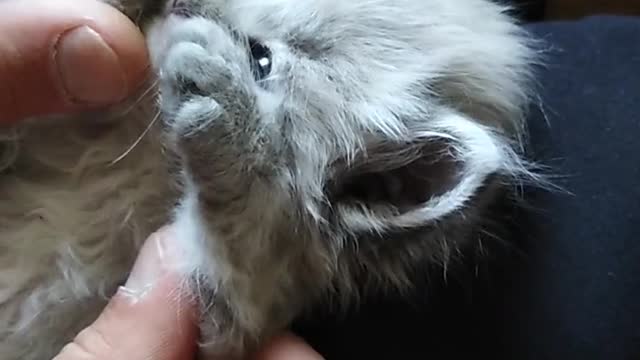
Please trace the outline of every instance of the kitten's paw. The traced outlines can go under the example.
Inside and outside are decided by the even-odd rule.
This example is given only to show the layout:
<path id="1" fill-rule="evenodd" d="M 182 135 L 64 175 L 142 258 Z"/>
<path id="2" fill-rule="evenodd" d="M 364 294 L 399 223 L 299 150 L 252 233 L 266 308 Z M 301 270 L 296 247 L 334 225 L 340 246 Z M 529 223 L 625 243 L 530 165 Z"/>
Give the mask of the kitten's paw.
<path id="1" fill-rule="evenodd" d="M 212 97 L 218 94 L 229 88 L 232 84 L 233 79 L 229 64 L 220 56 L 214 55 L 210 55 L 207 50 L 198 44 L 191 42 L 183 42 L 176 45 L 168 52 L 161 76 L 165 83 L 172 85 L 174 94 L 185 100 L 191 96 Z"/>

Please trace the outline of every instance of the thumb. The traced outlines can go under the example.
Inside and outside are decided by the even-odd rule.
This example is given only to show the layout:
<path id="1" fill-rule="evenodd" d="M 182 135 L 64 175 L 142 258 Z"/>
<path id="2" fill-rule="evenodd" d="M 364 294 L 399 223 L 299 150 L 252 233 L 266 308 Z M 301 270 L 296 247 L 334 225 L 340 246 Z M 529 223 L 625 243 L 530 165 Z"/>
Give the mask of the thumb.
<path id="1" fill-rule="evenodd" d="M 269 342 L 259 351 L 253 355 L 252 360 L 323 360 L 324 358 L 302 339 L 290 333 L 286 333 L 273 339 Z"/>
<path id="2" fill-rule="evenodd" d="M 112 360 L 117 359 L 140 360 L 189 360 L 195 358 L 197 338 L 196 314 L 195 307 L 188 297 L 180 293 L 181 276 L 171 271 L 168 265 L 172 263 L 176 253 L 170 246 L 171 239 L 168 230 L 162 230 L 149 238 L 143 247 L 129 279 L 124 287 L 119 290 L 96 321 L 84 330 L 53 359 L 56 360 Z"/>
<path id="3" fill-rule="evenodd" d="M 148 67 L 148 56 L 143 36 L 133 23 L 115 9 L 101 2 L 93 0 L 9 0 L 0 2 L 0 125 L 38 115 L 74 112 L 91 107 L 108 105 L 122 100 L 139 86 L 144 78 Z"/>

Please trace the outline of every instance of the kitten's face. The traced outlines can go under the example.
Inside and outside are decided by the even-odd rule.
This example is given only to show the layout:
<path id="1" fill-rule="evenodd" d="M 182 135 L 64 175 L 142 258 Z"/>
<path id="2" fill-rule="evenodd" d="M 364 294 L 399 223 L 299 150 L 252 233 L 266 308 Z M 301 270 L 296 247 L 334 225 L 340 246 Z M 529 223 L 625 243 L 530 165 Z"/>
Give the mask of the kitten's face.
<path id="1" fill-rule="evenodd" d="M 484 0 L 171 0 L 150 28 L 148 38 L 154 65 L 159 74 L 160 100 L 169 146 L 178 159 L 183 185 L 208 240 L 228 245 L 206 245 L 216 256 L 218 274 L 229 268 L 252 275 L 257 263 L 277 268 L 283 262 L 289 277 L 278 291 L 295 293 L 297 283 L 323 272 L 325 281 L 332 281 L 342 256 L 352 257 L 351 263 L 364 264 L 368 253 L 384 268 L 384 255 L 375 250 L 381 241 L 362 241 L 373 233 L 395 239 L 399 230 L 419 230 L 422 246 L 410 249 L 399 239 L 393 246 L 430 257 L 442 240 L 432 234 L 446 232 L 445 219 L 464 212 L 490 176 L 516 171 L 518 164 L 510 147 L 496 133 L 519 137 L 520 111 L 525 99 L 529 52 L 518 30 L 496 5 Z M 359 252 L 346 253 L 349 244 L 358 242 Z M 224 281 L 234 282 L 234 275 L 223 275 Z"/>
<path id="2" fill-rule="evenodd" d="M 451 145 L 463 141 L 452 125 L 442 124 L 442 118 L 454 110 L 471 112 L 471 121 L 483 122 L 500 130 L 516 128 L 523 92 L 521 85 L 529 54 L 517 31 L 495 5 L 483 0 L 447 1 L 432 0 L 426 1 L 397 0 L 353 1 L 330 0 L 270 1 L 171 0 L 150 32 L 150 46 L 155 64 L 160 73 L 161 107 L 167 121 L 177 133 L 207 132 L 213 142 L 219 135 L 213 133 L 211 122 L 227 122 L 227 129 L 238 137 L 230 142 L 248 142 L 238 154 L 222 151 L 208 154 L 211 162 L 221 161 L 223 157 L 251 157 L 250 151 L 258 151 L 255 167 L 261 176 L 274 176 L 297 192 L 304 207 L 319 221 L 329 204 L 334 209 L 342 204 L 331 203 L 334 196 L 367 202 L 374 198 L 383 205 L 416 206 L 456 184 L 456 172 L 451 161 L 442 163 L 443 158 L 462 161 L 465 144 Z M 411 171 L 395 171 L 416 160 L 421 160 L 419 177 Z M 354 171 L 380 174 L 365 178 L 366 182 L 354 184 Z M 223 111 L 230 117 L 217 121 Z"/>

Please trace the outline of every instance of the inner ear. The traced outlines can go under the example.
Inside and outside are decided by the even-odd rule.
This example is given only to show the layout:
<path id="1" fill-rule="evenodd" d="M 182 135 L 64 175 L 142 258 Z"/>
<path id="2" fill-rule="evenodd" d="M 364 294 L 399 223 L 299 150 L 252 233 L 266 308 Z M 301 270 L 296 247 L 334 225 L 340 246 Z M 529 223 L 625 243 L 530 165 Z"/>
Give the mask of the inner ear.
<path id="1" fill-rule="evenodd" d="M 434 138 L 422 143 L 390 143 L 369 147 L 367 154 L 357 157 L 349 167 L 341 166 L 336 172 L 336 179 L 331 185 L 330 192 L 333 202 L 345 206 L 363 206 L 367 208 L 392 207 L 400 212 L 408 211 L 426 202 L 436 196 L 440 196 L 453 189 L 458 181 L 461 165 L 452 151 L 452 144 L 443 139 Z"/>
<path id="2" fill-rule="evenodd" d="M 492 176 L 499 174 L 508 177 L 517 177 L 527 173 L 517 155 L 511 148 L 508 142 L 489 128 L 482 126 L 472 119 L 453 113 L 445 113 L 433 121 L 432 130 L 423 132 L 415 131 L 413 142 L 404 144 L 383 142 L 367 146 L 367 152 L 349 162 L 334 168 L 334 182 L 330 184 L 329 192 L 332 212 L 339 223 L 351 232 L 383 232 L 393 229 L 407 229 L 428 225 L 462 209 L 472 200 Z"/>

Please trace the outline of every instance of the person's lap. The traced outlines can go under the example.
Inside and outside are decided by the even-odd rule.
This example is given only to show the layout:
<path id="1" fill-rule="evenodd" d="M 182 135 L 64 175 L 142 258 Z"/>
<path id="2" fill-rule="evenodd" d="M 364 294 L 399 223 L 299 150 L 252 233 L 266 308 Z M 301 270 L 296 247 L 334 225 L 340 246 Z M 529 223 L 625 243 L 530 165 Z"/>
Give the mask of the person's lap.
<path id="1" fill-rule="evenodd" d="M 445 359 L 483 355 L 509 359 L 640 359 L 640 141 L 635 140 L 640 136 L 640 18 L 595 17 L 575 22 L 542 23 L 527 25 L 531 31 L 552 47 L 546 53 L 545 66 L 539 69 L 540 103 L 535 106 L 530 117 L 532 154 L 545 161 L 558 176 L 555 181 L 571 193 L 545 194 L 536 191 L 525 193 L 535 210 L 523 212 L 515 218 L 516 230 L 510 236 L 518 251 L 506 251 L 501 260 L 475 266 L 445 281 L 440 275 L 421 291 L 420 298 L 412 308 L 398 300 L 367 301 L 362 309 L 340 321 L 319 318 L 300 326 L 300 332 L 330 359 L 339 358 L 414 358 Z"/>

